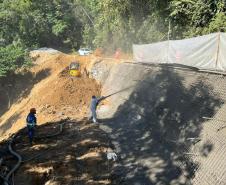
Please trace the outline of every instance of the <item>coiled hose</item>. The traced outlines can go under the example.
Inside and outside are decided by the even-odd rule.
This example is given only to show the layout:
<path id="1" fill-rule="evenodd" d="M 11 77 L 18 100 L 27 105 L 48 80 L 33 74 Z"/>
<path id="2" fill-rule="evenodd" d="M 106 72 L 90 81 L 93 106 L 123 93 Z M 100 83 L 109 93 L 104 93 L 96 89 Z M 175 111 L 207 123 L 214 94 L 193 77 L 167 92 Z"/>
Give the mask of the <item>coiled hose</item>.
<path id="1" fill-rule="evenodd" d="M 9 172 L 3 180 L 4 180 L 4 185 L 9 185 L 9 179 L 14 172 L 18 169 L 22 161 L 22 157 L 16 152 L 12 149 L 12 144 L 16 136 L 15 134 L 10 141 L 8 147 L 10 153 L 18 159 L 17 163 L 15 165 Z"/>
<path id="2" fill-rule="evenodd" d="M 0 176 L 0 178 L 2 178 L 4 182 L 4 185 L 10 185 L 9 180 L 9 179 L 19 167 L 21 165 L 22 161 L 23 163 L 34 159 L 35 158 L 36 158 L 42 155 L 43 153 L 37 155 L 28 159 L 24 160 L 22 160 L 22 157 L 16 152 L 12 149 L 12 144 L 16 136 L 15 134 L 10 141 L 8 147 L 9 150 L 11 154 L 17 158 L 18 160 L 16 164 L 9 172 L 6 176 L 7 177 L 4 177 Z M 62 133 L 63 129 L 63 127 L 65 123 L 61 123 L 63 124 L 60 124 L 60 128 L 58 132 L 57 133 L 45 136 L 42 136 L 38 137 L 39 139 L 44 138 L 48 138 L 56 136 Z M 48 150 L 44 152 L 44 153 L 48 151 Z"/>

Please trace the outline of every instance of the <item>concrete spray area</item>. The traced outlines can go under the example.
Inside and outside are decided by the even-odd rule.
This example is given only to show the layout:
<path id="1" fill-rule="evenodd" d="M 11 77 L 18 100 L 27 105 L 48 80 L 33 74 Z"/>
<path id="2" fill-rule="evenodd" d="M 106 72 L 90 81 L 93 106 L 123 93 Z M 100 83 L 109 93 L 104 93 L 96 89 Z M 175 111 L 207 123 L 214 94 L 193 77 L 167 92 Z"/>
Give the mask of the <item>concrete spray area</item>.
<path id="1" fill-rule="evenodd" d="M 166 66 L 151 66 L 133 63 L 107 64 L 106 66 L 106 62 L 99 62 L 94 67 L 92 71 L 93 76 L 103 85 L 102 95 L 115 94 L 108 98 L 108 103 L 99 108 L 98 113 L 101 119 L 101 123 L 100 128 L 109 133 L 116 147 L 116 152 L 118 155 L 118 163 L 115 167 L 115 170 L 123 179 L 120 184 L 149 185 L 188 184 L 200 184 L 204 185 L 211 184 L 226 184 L 226 142 L 225 138 L 226 130 L 226 121 L 224 117 L 226 111 L 226 107 L 224 103 L 226 98 L 226 80 L 224 75 L 197 72 L 187 68 L 182 69 Z"/>

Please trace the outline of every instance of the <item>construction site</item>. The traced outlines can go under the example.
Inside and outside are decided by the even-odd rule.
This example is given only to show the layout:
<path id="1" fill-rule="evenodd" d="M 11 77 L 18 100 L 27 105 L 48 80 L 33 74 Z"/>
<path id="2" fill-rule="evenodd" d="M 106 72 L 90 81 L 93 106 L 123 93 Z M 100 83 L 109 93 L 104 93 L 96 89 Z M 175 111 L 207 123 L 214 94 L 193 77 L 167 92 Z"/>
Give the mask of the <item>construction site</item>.
<path id="1" fill-rule="evenodd" d="M 47 49 L 31 51 L 33 66 L 29 69 L 20 69 L 9 78 L 1 79 L 0 96 L 0 115 L 1 151 L 0 172 L 1 184 L 8 185 L 136 185 L 226 185 L 226 104 L 226 80 L 225 73 L 202 70 L 197 66 L 184 66 L 176 64 L 159 62 L 149 63 L 145 59 L 148 52 L 144 52 L 141 58 L 137 54 L 137 60 L 120 58 L 107 58 L 93 54 L 86 56 L 67 54 L 54 50 Z M 29 144 L 26 127 L 26 117 L 32 107 L 37 108 L 37 125 L 33 146 Z M 89 120 L 90 112 L 90 103 L 92 95 L 107 97 L 99 104 L 97 109 L 98 123 L 93 123 Z M 74 76 L 69 73 L 69 65 L 76 60 L 79 64 L 80 76 Z M 152 52 L 156 55 L 150 58 L 160 59 L 161 52 Z M 176 54 L 176 60 L 181 57 Z"/>

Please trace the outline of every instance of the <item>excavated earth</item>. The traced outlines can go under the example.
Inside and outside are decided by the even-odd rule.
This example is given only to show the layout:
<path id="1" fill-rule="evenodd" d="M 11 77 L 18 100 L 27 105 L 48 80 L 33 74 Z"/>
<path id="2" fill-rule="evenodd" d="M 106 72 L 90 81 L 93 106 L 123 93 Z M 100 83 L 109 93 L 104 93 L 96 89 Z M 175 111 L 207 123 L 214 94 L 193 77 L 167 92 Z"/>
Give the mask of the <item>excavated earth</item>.
<path id="1" fill-rule="evenodd" d="M 57 121 L 60 119 L 70 118 L 79 119 L 89 114 L 88 109 L 91 97 L 93 95 L 99 96 L 100 94 L 101 86 L 95 80 L 90 78 L 85 74 L 78 78 L 72 77 L 65 71 L 71 62 L 78 61 L 81 63 L 81 68 L 88 67 L 91 62 L 89 57 L 81 57 L 73 55 L 67 55 L 62 53 L 48 54 L 40 52 L 32 55 L 35 59 L 33 66 L 30 71 L 24 70 L 20 71 L 6 79 L 1 79 L 1 87 L 0 91 L 1 99 L 5 101 L 0 105 L 1 115 L 0 120 L 1 124 L 0 126 L 1 140 L 6 138 L 11 134 L 24 127 L 25 122 L 25 118 L 31 107 L 35 107 L 37 109 L 38 125 L 40 125 L 52 121 Z"/>
<path id="2" fill-rule="evenodd" d="M 13 149 L 21 155 L 23 161 L 20 167 L 14 175 L 14 183 L 20 185 L 45 185 L 72 184 L 96 185 L 112 184 L 117 179 L 112 172 L 112 162 L 107 160 L 107 153 L 113 151 L 114 148 L 107 134 L 96 125 L 92 124 L 88 119 L 90 102 L 92 95 L 100 96 L 101 90 L 101 86 L 95 79 L 89 78 L 89 69 L 92 62 L 90 57 L 81 57 L 73 55 L 67 55 L 59 52 L 52 54 L 36 51 L 31 54 L 34 59 L 33 66 L 30 70 L 24 69 L 17 72 L 6 79 L 1 79 L 0 99 L 2 102 L 0 105 L 0 119 L 1 145 L 0 153 L 4 160 L 3 164 L 0 168 L 1 176 L 6 166 L 8 166 L 6 172 L 10 170 L 17 161 L 9 153 L 7 146 L 11 135 L 15 133 L 17 136 L 13 143 Z M 37 118 L 38 122 L 33 146 L 29 146 L 25 124 L 25 120 L 31 106 L 37 108 Z M 80 62 L 82 75 L 78 78 L 69 75 L 68 67 L 70 63 L 76 61 Z M 60 124 L 64 125 L 62 130 L 59 134 Z"/>
<path id="3" fill-rule="evenodd" d="M 24 127 L 24 119 L 30 107 L 37 107 L 39 124 L 36 135 L 48 135 L 55 131 L 60 123 L 65 122 L 65 127 L 62 133 L 54 137 L 36 140 L 34 146 L 28 147 L 25 131 L 20 131 L 14 147 L 28 160 L 30 156 L 41 154 L 33 160 L 23 164 L 15 176 L 17 182 L 23 184 L 26 180 L 31 183 L 37 180 L 37 184 L 99 184 L 136 185 L 222 185 L 226 184 L 226 131 L 225 118 L 226 108 L 225 104 L 226 98 L 226 79 L 224 75 L 201 72 L 185 67 L 170 65 L 151 65 L 122 60 L 116 60 L 73 56 L 59 53 L 51 56 L 39 54 L 31 71 L 21 76 L 19 72 L 13 79 L 6 79 L 0 92 L 3 101 L 1 105 L 0 130 L 2 135 L 1 139 L 7 139 L 11 133 L 15 133 Z M 109 96 L 98 108 L 99 125 L 91 125 L 87 119 L 90 98 L 93 94 L 99 96 Z M 69 63 L 74 60 L 79 60 L 82 66 L 83 76 L 79 78 L 71 78 L 66 71 Z M 117 162 L 107 162 L 105 154 L 109 151 L 114 151 L 118 156 Z"/>

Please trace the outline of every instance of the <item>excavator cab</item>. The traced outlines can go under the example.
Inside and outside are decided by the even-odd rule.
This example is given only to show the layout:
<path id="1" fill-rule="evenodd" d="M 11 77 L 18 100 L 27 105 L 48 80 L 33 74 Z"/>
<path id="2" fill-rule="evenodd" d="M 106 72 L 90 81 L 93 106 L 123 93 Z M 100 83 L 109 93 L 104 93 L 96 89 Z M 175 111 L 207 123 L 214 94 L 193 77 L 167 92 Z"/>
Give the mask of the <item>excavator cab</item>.
<path id="1" fill-rule="evenodd" d="M 79 62 L 75 61 L 76 62 L 71 62 L 70 66 L 69 67 L 69 74 L 74 77 L 80 77 L 81 76 L 80 67 L 80 66 Z"/>

